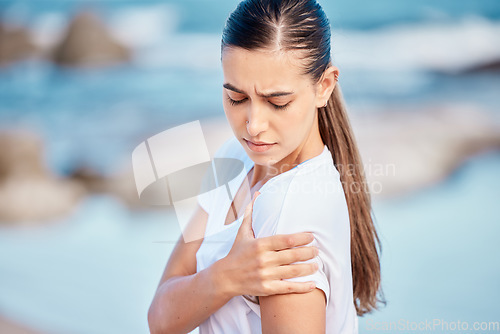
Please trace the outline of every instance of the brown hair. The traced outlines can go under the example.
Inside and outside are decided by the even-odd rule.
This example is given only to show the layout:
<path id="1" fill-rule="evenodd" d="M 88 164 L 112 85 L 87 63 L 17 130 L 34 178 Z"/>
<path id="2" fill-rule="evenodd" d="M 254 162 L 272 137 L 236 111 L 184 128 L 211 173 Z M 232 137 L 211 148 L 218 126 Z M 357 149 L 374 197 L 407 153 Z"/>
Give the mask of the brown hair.
<path id="1" fill-rule="evenodd" d="M 321 138 L 331 152 L 335 167 L 339 172 L 348 207 L 351 233 L 351 260 L 354 302 L 358 316 L 378 308 L 377 302 L 386 302 L 378 296 L 382 295 L 379 253 L 381 246 L 371 214 L 371 199 L 360 156 L 346 110 L 339 83 L 337 83 L 326 107 L 318 109 L 318 122 Z M 319 82 L 325 70 L 331 65 L 330 48 L 330 26 L 329 21 L 321 7 L 315 0 L 246 0 L 241 2 L 228 18 L 222 34 L 221 55 L 225 47 L 239 47 L 247 50 L 274 49 L 278 46 L 279 51 L 300 51 L 302 55 L 304 74 L 310 75 L 314 83 Z"/>

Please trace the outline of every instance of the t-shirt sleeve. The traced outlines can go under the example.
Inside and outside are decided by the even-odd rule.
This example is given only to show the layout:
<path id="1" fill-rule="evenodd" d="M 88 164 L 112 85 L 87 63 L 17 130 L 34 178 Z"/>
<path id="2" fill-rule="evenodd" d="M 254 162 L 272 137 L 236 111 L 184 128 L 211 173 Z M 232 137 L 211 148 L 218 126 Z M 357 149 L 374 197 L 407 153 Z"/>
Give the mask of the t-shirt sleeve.
<path id="1" fill-rule="evenodd" d="M 301 232 L 312 232 L 314 236 L 314 240 L 310 243 L 298 247 L 310 246 L 314 246 L 319 249 L 319 253 L 315 258 L 308 260 L 295 262 L 295 264 L 304 263 L 318 263 L 318 270 L 312 274 L 306 276 L 302 276 L 285 279 L 284 280 L 295 282 L 307 282 L 311 281 L 315 282 L 317 288 L 321 289 L 324 293 L 326 298 L 326 306 L 328 306 L 330 298 L 330 287 L 326 271 L 326 264 L 324 260 L 325 254 L 324 250 L 319 244 L 318 239 L 325 233 L 322 224 L 319 220 L 325 221 L 330 218 L 323 215 L 319 214 L 317 206 L 322 205 L 319 203 L 311 206 L 308 200 L 303 196 L 293 193 L 289 193 L 285 199 L 280 215 L 278 219 L 275 234 L 289 234 Z M 313 222 L 318 220 L 318 224 Z M 313 213 L 316 209 L 316 214 Z"/>
<path id="2" fill-rule="evenodd" d="M 319 250 L 319 254 L 313 259 L 294 263 L 308 263 L 317 262 L 318 270 L 313 274 L 291 278 L 285 280 L 296 282 L 315 282 L 317 287 L 325 293 L 327 307 L 330 302 L 331 283 L 333 277 L 340 280 L 344 278 L 350 266 L 350 231 L 347 207 L 342 186 L 336 175 L 329 175 L 313 176 L 307 173 L 298 173 L 287 186 L 280 181 L 270 185 L 256 200 L 252 217 L 252 223 L 257 238 L 280 234 L 290 234 L 304 232 L 313 232 L 314 239 L 311 243 L 298 247 L 309 246 L 316 246 Z"/>

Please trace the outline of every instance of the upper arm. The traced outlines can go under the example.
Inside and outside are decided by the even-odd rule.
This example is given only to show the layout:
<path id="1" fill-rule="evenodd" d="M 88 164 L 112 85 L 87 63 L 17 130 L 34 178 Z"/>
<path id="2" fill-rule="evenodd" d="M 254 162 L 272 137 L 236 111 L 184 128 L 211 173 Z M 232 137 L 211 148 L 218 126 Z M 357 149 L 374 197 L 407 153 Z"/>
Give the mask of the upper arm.
<path id="1" fill-rule="evenodd" d="M 187 276 L 196 273 L 196 254 L 202 242 L 208 218 L 208 213 L 203 210 L 198 203 L 197 208 L 187 225 L 187 227 L 181 235 L 174 248 L 171 254 L 164 271 L 158 286 L 160 286 L 170 278 L 176 276 Z M 185 235 L 187 240 L 194 240 L 189 242 L 184 242 L 184 237 Z"/>
<path id="2" fill-rule="evenodd" d="M 322 290 L 317 288 L 312 291 L 307 293 L 296 293 L 267 296 L 259 296 L 260 303 L 262 330 L 262 334 L 277 333 L 277 334 L 284 333 L 288 334 L 301 333 L 309 333 L 314 334 L 326 332 L 326 307 L 325 296 Z"/>

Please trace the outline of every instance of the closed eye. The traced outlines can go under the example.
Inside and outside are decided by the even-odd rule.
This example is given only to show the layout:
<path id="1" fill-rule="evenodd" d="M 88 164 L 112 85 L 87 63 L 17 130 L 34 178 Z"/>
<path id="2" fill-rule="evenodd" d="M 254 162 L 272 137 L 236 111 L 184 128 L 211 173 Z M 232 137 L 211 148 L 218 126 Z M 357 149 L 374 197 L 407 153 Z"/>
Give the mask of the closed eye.
<path id="1" fill-rule="evenodd" d="M 234 105 L 238 105 L 244 102 L 247 98 L 245 98 L 241 100 L 234 100 L 229 97 L 228 96 L 228 101 L 229 101 L 231 105 L 236 106 Z M 285 109 L 289 106 L 290 102 L 284 105 L 276 105 L 270 102 L 269 102 L 275 109 L 279 110 L 283 110 Z"/>
<path id="2" fill-rule="evenodd" d="M 282 105 L 276 105 L 272 103 L 270 104 L 273 105 L 275 109 L 282 110 L 284 110 L 289 106 L 290 102 L 286 103 L 288 104 Z"/>
<path id="3" fill-rule="evenodd" d="M 234 100 L 229 97 L 228 98 L 228 99 L 231 105 L 237 105 L 243 103 L 246 99 L 247 98 L 240 100 Z"/>

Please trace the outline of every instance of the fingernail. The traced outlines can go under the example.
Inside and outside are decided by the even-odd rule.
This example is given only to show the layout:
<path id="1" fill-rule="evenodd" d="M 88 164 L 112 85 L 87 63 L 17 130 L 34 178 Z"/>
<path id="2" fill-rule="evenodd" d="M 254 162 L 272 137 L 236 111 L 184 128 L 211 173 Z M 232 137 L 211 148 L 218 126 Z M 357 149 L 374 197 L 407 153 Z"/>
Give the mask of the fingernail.
<path id="1" fill-rule="evenodd" d="M 319 253 L 319 250 L 316 246 L 314 249 L 315 256 L 316 255 L 320 254 Z"/>
<path id="2" fill-rule="evenodd" d="M 316 286 L 316 284 L 315 283 L 311 283 L 309 287 L 310 287 L 311 290 L 315 288 Z"/>

